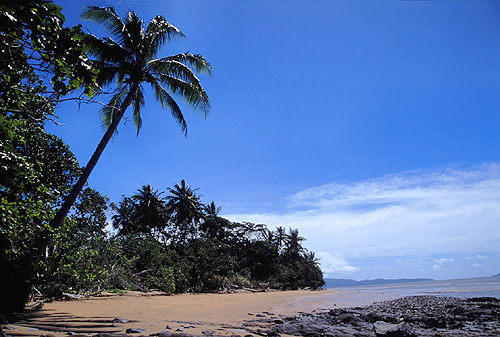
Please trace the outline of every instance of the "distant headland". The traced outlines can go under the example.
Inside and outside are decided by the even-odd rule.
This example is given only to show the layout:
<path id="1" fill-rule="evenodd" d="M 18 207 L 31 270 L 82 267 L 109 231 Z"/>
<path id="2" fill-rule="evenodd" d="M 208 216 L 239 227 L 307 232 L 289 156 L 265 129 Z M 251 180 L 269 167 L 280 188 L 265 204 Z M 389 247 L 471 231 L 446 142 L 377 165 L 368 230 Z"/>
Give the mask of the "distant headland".
<path id="1" fill-rule="evenodd" d="M 325 278 L 325 288 L 348 287 L 360 286 L 375 285 L 391 284 L 404 283 L 409 283 L 429 281 L 435 281 L 434 279 L 424 278 L 409 279 L 405 278 L 399 279 L 384 279 L 364 280 L 358 281 L 351 279 L 337 279 Z"/>

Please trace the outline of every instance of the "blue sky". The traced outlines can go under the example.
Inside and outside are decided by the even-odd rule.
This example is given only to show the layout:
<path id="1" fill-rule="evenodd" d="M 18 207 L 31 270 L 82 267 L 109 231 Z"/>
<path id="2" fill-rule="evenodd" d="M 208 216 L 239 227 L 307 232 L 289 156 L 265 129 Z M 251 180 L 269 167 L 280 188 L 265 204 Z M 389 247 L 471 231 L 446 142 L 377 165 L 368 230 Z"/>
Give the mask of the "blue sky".
<path id="1" fill-rule="evenodd" d="M 214 201 L 223 206 L 223 215 L 233 220 L 244 220 L 297 228 L 308 240 L 304 246 L 320 255 L 326 276 L 355 278 L 430 277 L 439 279 L 496 275 L 500 270 L 500 2 L 496 1 L 361 1 L 351 0 L 295 1 L 291 0 L 263 1 L 191 0 L 151 1 L 58 1 L 69 24 L 81 23 L 95 35 L 103 35 L 96 25 L 79 21 L 79 15 L 86 5 L 114 5 L 119 15 L 133 9 L 146 21 L 161 13 L 188 37 L 164 47 L 164 55 L 187 51 L 204 55 L 214 65 L 213 77 L 200 76 L 213 104 L 207 120 L 187 109 L 188 135 L 185 139 L 170 115 L 150 98 L 143 112 L 143 127 L 138 138 L 131 124 L 119 126 L 120 135 L 107 147 L 88 183 L 116 202 L 148 183 L 163 191 L 182 179 L 201 190 L 203 202 Z M 49 125 L 49 130 L 65 139 L 84 166 L 102 135 L 97 106 L 66 103 L 57 110 L 64 127 Z"/>

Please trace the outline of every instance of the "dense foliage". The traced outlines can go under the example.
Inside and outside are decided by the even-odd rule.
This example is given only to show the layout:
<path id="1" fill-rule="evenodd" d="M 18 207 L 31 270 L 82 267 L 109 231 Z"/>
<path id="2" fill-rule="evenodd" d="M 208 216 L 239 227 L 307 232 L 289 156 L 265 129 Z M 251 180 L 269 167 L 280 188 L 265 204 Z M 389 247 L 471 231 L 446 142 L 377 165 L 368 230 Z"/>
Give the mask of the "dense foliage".
<path id="1" fill-rule="evenodd" d="M 273 231 L 261 224 L 232 222 L 219 216 L 220 208 L 213 203 L 204 206 L 196 192 L 184 180 L 168 190 L 166 197 L 149 185 L 143 186 L 133 196 L 124 196 L 118 205 L 112 205 L 114 212 L 112 219 L 117 235 L 106 238 L 102 230 L 104 223 L 94 221 L 103 217 L 107 202 L 97 192 L 87 189 L 75 206 L 77 211 L 71 216 L 67 230 L 68 235 L 54 246 L 54 258 L 49 264 L 50 273 L 47 279 L 51 285 L 57 284 L 60 291 L 71 289 L 77 292 L 97 292 L 105 288 L 146 290 L 156 289 L 168 292 L 206 292 L 221 291 L 236 287 L 293 289 L 307 287 L 317 288 L 324 284 L 315 254 L 306 250 L 300 243 L 306 239 L 299 236 L 297 230 L 290 229 L 288 234 L 282 226 Z"/>
<path id="2" fill-rule="evenodd" d="M 63 27 L 64 18 L 61 13 L 61 8 L 50 3 L 38 1 L 5 1 L 0 6 L 0 203 L 0 269 L 3 274 L 0 303 L 0 313 L 22 308 L 30 291 L 41 258 L 44 254 L 43 241 L 56 234 L 48 224 L 53 215 L 53 209 L 60 204 L 62 195 L 66 194 L 80 169 L 74 156 L 60 139 L 45 132 L 44 123 L 53 118 L 55 100 L 88 81 L 90 89 L 93 75 L 83 51 L 82 34 L 79 27 L 67 28 Z"/>

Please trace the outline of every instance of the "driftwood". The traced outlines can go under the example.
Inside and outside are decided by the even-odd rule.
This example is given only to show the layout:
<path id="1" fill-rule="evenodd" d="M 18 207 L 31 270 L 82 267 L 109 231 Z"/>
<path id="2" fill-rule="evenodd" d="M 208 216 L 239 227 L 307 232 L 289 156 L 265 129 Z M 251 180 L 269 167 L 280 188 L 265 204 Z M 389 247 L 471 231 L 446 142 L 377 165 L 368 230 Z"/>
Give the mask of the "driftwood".
<path id="1" fill-rule="evenodd" d="M 241 287 L 241 289 L 247 291 L 255 293 L 260 292 L 266 292 L 266 289 L 254 289 L 243 287 Z"/>

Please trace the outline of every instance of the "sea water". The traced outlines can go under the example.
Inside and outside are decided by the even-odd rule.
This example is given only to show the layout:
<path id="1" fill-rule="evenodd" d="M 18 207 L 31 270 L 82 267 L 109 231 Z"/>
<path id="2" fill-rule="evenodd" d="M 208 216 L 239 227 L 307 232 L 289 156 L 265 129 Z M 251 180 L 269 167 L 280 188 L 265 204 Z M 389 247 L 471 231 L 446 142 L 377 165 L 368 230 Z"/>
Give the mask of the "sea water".
<path id="1" fill-rule="evenodd" d="M 394 299 L 407 296 L 426 295 L 430 295 L 463 298 L 484 297 L 492 297 L 500 299 L 500 277 L 494 277 L 429 281 L 409 283 L 377 285 L 353 287 L 331 288 L 329 292 L 325 293 L 325 303 L 335 303 L 339 306 L 367 305 L 376 302 Z"/>
<path id="2" fill-rule="evenodd" d="M 453 297 L 461 298 L 488 297 L 500 298 L 500 277 L 488 277 L 486 278 L 458 279 L 452 280 L 430 281 L 394 284 L 348 287 L 331 288 L 315 292 L 311 292 L 310 296 L 301 296 L 276 306 L 278 312 L 289 314 L 295 314 L 301 312 L 311 312 L 317 310 L 328 310 L 336 308 L 349 308 L 366 306 L 376 302 L 392 300 L 407 296 L 426 295 Z"/>

